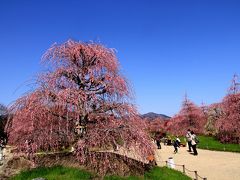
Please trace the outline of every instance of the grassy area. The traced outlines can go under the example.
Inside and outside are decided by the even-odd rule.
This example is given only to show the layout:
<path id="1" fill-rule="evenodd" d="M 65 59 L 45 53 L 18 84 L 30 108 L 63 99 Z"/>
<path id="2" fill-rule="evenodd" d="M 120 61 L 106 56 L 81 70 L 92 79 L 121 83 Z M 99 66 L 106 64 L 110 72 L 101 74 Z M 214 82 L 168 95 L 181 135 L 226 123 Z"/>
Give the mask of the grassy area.
<path id="1" fill-rule="evenodd" d="M 92 178 L 92 175 L 88 172 L 75 168 L 71 168 L 59 166 L 55 166 L 53 167 L 48 167 L 50 168 L 42 167 L 38 168 L 28 171 L 24 171 L 17 175 L 11 178 L 11 180 L 33 180 L 31 179 L 36 178 L 40 177 L 45 178 L 48 180 L 73 180 L 75 179 L 88 180 Z"/>
<path id="2" fill-rule="evenodd" d="M 46 168 L 44 167 L 35 169 L 28 171 L 24 171 L 17 175 L 11 178 L 11 180 L 30 180 L 34 178 L 40 177 L 45 178 L 48 180 L 80 180 L 78 179 L 85 180 L 90 180 L 95 178 L 97 177 L 90 174 L 90 173 L 83 170 L 75 169 L 77 168 L 71 168 L 59 166 L 53 166 L 55 167 Z M 191 178 L 185 175 L 178 171 L 173 170 L 166 167 L 155 167 L 150 171 L 145 173 L 145 175 L 141 177 L 132 176 L 126 177 L 112 176 L 108 176 L 104 177 L 104 180 L 160 180 L 158 179 L 165 180 L 176 180 L 174 179 L 183 180 L 190 180 Z"/>
<path id="3" fill-rule="evenodd" d="M 173 170 L 169 168 L 165 167 L 156 167 L 154 168 L 150 171 L 145 173 L 144 178 L 144 179 L 149 180 L 177 180 L 175 179 L 180 180 L 191 180 L 191 178 L 185 175 L 179 171 Z"/>
<path id="4" fill-rule="evenodd" d="M 110 176 L 105 177 L 104 180 L 177 180 L 191 180 L 191 178 L 185 175 L 179 171 L 174 170 L 166 167 L 154 167 L 153 169 L 148 172 L 145 173 L 143 177 L 130 176 L 128 177 Z"/>
<path id="5" fill-rule="evenodd" d="M 131 176 L 127 177 L 111 176 L 107 176 L 103 178 L 105 179 L 103 180 L 144 180 L 144 178 L 142 177 Z"/>
<path id="6" fill-rule="evenodd" d="M 240 153 L 240 145 L 238 144 L 224 144 L 220 142 L 213 137 L 205 136 L 198 136 L 198 137 L 200 141 L 199 145 L 198 143 L 198 148 L 203 149 L 213 150 L 220 151 L 238 152 Z"/>

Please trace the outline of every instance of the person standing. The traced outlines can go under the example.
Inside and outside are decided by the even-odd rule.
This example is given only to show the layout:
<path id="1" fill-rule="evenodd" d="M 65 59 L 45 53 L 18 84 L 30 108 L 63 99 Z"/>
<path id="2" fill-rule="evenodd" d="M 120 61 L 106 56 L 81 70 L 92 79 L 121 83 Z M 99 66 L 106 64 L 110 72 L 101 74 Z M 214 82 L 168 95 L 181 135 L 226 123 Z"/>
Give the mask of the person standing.
<path id="1" fill-rule="evenodd" d="M 163 148 L 161 146 L 161 140 L 162 136 L 158 133 L 155 135 L 155 139 L 158 149 L 159 149 Z"/>
<path id="2" fill-rule="evenodd" d="M 3 150 L 4 146 L 3 141 L 4 140 L 0 139 L 0 165 L 1 165 L 4 163 L 2 162 L 4 157 L 3 154 Z"/>
<path id="3" fill-rule="evenodd" d="M 161 142 L 159 138 L 155 140 L 157 141 L 156 142 L 158 149 L 161 149 L 161 143 L 159 142 Z"/>
<path id="4" fill-rule="evenodd" d="M 179 146 L 180 148 L 180 142 L 181 142 L 179 138 L 178 139 L 178 135 L 175 140 L 173 142 L 174 149 L 174 153 L 177 153 L 178 151 Z"/>
<path id="5" fill-rule="evenodd" d="M 186 138 L 188 145 L 189 150 L 187 151 L 191 152 L 191 132 L 189 128 L 187 131 Z"/>
<path id="6" fill-rule="evenodd" d="M 196 147 L 197 143 L 196 140 L 197 138 L 193 131 L 191 131 L 191 144 L 194 154 L 192 155 L 198 155 L 198 153 Z"/>

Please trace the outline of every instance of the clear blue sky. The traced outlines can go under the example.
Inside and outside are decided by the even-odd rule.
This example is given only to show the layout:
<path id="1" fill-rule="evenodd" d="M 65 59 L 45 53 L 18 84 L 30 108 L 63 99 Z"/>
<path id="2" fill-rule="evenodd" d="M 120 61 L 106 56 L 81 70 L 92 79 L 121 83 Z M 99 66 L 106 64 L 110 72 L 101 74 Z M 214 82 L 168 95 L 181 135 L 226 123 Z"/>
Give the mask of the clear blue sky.
<path id="1" fill-rule="evenodd" d="M 204 102 L 208 104 L 220 101 L 226 93 L 234 73 L 240 73 L 240 0 L 234 0 L 154 0 L 117 0 L 90 0 L 43 1 L 24 0 L 18 1 L 9 0 L 0 2 L 0 66 L 0 101 L 6 105 L 14 101 L 30 88 L 26 86 L 41 69 L 40 62 L 41 56 L 52 43 L 56 42 L 61 43 L 70 38 L 85 41 L 89 40 L 100 41 L 108 47 L 117 49 L 123 73 L 133 85 L 137 106 L 142 114 L 150 111 L 172 115 L 178 112 L 185 93 L 197 104 Z"/>

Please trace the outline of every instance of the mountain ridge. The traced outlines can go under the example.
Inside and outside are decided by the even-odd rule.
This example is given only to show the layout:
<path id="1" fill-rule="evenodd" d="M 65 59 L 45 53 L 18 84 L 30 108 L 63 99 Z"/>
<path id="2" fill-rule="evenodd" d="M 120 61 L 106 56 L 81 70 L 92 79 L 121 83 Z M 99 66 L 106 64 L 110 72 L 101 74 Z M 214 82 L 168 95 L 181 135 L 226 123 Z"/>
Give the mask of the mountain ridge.
<path id="1" fill-rule="evenodd" d="M 143 118 L 147 118 L 151 120 L 153 120 L 157 118 L 161 118 L 165 120 L 169 120 L 171 117 L 164 114 L 160 114 L 152 112 L 147 112 L 149 113 L 142 114 L 141 117 Z"/>

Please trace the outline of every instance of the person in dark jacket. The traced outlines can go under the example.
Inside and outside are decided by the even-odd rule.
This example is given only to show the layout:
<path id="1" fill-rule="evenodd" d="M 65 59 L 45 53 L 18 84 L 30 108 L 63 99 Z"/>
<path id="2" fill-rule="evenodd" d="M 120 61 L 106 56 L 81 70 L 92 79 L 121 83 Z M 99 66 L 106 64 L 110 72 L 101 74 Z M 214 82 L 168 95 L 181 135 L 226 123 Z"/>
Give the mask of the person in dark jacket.
<path id="1" fill-rule="evenodd" d="M 178 137 L 177 135 L 177 137 L 173 142 L 174 149 L 174 153 L 177 153 L 178 151 L 179 146 L 180 148 L 180 139 Z"/>
<path id="2" fill-rule="evenodd" d="M 161 140 L 163 136 L 162 133 L 159 132 L 155 134 L 155 138 L 156 144 L 158 149 L 161 149 Z"/>

